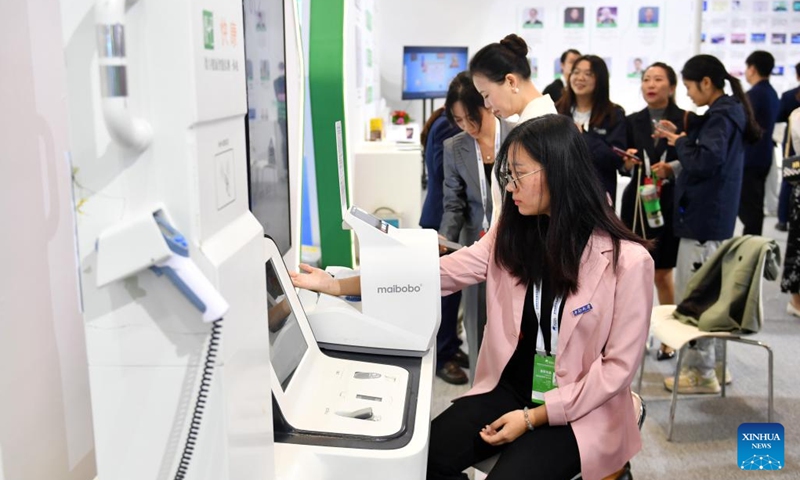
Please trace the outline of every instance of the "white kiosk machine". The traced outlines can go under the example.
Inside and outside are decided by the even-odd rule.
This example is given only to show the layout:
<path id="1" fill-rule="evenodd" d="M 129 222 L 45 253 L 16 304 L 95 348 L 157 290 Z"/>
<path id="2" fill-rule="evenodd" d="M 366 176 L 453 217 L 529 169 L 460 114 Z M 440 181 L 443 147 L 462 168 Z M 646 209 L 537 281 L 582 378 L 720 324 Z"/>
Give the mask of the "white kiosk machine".
<path id="1" fill-rule="evenodd" d="M 348 209 L 342 140 L 341 122 L 336 122 L 336 135 L 338 159 L 340 195 L 343 223 L 355 231 L 359 244 L 362 295 L 360 299 L 348 299 L 327 295 L 311 296 L 303 295 L 312 329 L 319 343 L 327 349 L 381 353 L 392 355 L 423 356 L 435 345 L 435 336 L 439 326 L 441 313 L 440 300 L 441 296 L 437 231 L 425 229 L 399 229 L 354 206 Z"/>
<path id="2" fill-rule="evenodd" d="M 422 358 L 406 356 L 393 357 L 351 352 L 322 352 L 317 344 L 277 246 L 270 239 L 267 244 L 266 282 L 267 286 L 269 337 L 270 353 L 276 468 L 277 477 L 282 480 L 330 479 L 367 480 L 416 480 L 425 477 L 430 417 L 430 403 L 434 354 L 432 350 Z"/>

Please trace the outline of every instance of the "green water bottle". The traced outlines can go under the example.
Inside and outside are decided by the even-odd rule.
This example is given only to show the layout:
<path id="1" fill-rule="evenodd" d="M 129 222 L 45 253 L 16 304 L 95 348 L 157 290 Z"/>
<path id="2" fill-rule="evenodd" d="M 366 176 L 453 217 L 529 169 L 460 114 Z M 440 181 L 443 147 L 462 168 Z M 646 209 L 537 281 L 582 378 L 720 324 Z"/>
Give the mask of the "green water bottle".
<path id="1" fill-rule="evenodd" d="M 664 219 L 661 211 L 660 200 L 656 186 L 652 182 L 649 177 L 645 179 L 645 184 L 639 187 L 639 191 L 644 208 L 648 224 L 652 228 L 658 228 L 664 226 Z"/>

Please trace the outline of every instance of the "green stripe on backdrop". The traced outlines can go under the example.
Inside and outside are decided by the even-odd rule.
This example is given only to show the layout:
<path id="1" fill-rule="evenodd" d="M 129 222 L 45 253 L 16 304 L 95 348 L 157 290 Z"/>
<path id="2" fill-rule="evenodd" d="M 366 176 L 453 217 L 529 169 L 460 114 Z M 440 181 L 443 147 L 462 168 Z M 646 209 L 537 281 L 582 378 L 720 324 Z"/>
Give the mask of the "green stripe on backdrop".
<path id="1" fill-rule="evenodd" d="M 313 0 L 311 4 L 309 42 L 309 77 L 315 159 L 321 250 L 321 261 L 323 268 L 330 265 L 353 266 L 350 232 L 342 229 L 342 224 L 338 185 L 338 170 L 334 123 L 339 120 L 344 121 L 343 44 L 344 0 Z M 347 159 L 345 142 L 345 165 Z"/>

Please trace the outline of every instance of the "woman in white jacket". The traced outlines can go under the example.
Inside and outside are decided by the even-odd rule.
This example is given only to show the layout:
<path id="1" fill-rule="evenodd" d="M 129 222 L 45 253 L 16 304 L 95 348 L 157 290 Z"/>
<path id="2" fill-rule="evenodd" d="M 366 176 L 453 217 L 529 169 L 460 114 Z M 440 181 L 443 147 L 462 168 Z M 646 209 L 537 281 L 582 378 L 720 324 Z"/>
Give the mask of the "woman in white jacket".
<path id="1" fill-rule="evenodd" d="M 530 64 L 527 57 L 529 48 L 525 40 L 515 34 L 509 34 L 499 42 L 487 45 L 477 52 L 470 61 L 469 70 L 476 88 L 484 99 L 485 106 L 498 116 L 504 119 L 518 115 L 520 124 L 527 120 L 544 115 L 557 113 L 553 102 L 549 95 L 543 95 L 532 82 Z M 494 205 L 499 206 L 493 210 L 492 223 L 497 220 L 502 202 L 501 191 L 505 185 L 497 185 L 501 182 L 493 182 L 491 188 Z M 499 178 L 505 178 L 504 172 L 500 172 Z M 492 173 L 498 178 L 498 171 Z"/>

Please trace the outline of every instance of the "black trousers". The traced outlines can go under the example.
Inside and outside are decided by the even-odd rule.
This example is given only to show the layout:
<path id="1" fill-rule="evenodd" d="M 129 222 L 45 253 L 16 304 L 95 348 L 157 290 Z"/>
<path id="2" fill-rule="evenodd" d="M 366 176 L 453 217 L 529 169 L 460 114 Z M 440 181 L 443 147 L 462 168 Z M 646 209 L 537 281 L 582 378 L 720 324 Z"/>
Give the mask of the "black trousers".
<path id="1" fill-rule="evenodd" d="M 769 167 L 762 168 L 750 167 L 745 167 L 742 181 L 740 203 L 738 212 L 738 216 L 744 225 L 743 235 L 761 235 L 764 218 L 764 210 L 765 182 L 769 173 Z"/>
<path id="2" fill-rule="evenodd" d="M 427 475 L 427 480 L 467 480 L 467 475 L 461 472 L 474 464 L 500 453 L 500 458 L 486 480 L 511 480 L 538 479 L 569 480 L 580 472 L 580 458 L 577 443 L 571 426 L 542 426 L 524 434 L 511 443 L 497 447 L 484 443 L 478 432 L 486 425 L 511 411 L 534 406 L 529 400 L 523 399 L 502 383 L 494 390 L 485 394 L 466 397 L 457 400 L 446 410 L 433 420 L 431 428 Z"/>
<path id="3" fill-rule="evenodd" d="M 457 331 L 458 311 L 462 296 L 462 292 L 457 292 L 450 295 L 441 297 L 441 320 L 439 329 L 437 332 L 437 346 L 436 369 L 438 370 L 442 368 L 446 362 L 450 361 L 457 352 L 462 342 L 458 337 Z"/>

